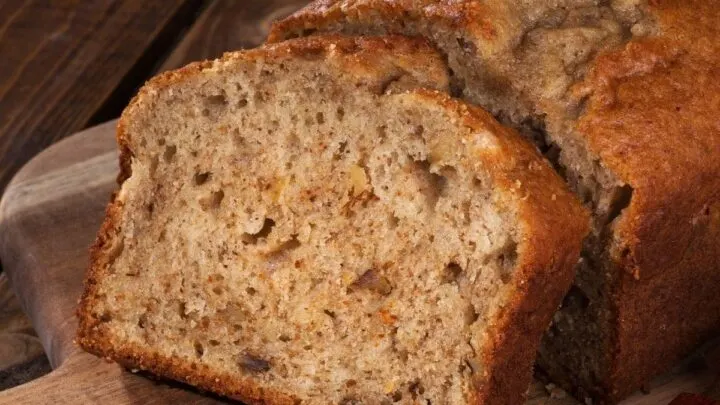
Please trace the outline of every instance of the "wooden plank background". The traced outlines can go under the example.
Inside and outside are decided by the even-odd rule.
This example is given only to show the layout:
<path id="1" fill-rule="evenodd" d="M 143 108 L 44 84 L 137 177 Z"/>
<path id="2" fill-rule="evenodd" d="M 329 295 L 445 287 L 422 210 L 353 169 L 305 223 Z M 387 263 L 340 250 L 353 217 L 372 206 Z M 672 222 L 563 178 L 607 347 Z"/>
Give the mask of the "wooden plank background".
<path id="1" fill-rule="evenodd" d="M 0 4 L 0 125 L 0 192 L 5 187 L 14 173 L 30 158 L 54 142 L 91 124 L 96 115 L 108 113 L 104 106 L 124 102 L 140 81 L 145 79 L 156 60 L 158 52 L 163 53 L 176 40 L 179 33 L 191 24 L 203 4 L 202 0 L 174 0 L 152 1 L 127 0 L 117 1 L 37 1 L 3 0 Z"/>
<path id="2" fill-rule="evenodd" d="M 180 67 L 192 61 L 206 59 L 217 58 L 227 51 L 254 47 L 264 42 L 272 21 L 285 17 L 308 3 L 308 0 L 250 0 L 246 1 L 228 0 L 216 0 L 209 5 L 189 31 L 163 64 L 158 71 L 163 71 Z"/>

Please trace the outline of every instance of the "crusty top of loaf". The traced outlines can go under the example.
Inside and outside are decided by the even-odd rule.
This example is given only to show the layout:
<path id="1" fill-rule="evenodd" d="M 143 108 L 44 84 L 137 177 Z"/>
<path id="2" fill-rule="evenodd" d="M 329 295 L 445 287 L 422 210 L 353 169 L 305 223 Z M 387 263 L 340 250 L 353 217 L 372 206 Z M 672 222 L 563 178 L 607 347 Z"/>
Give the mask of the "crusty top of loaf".
<path id="1" fill-rule="evenodd" d="M 141 93 L 155 91 L 173 84 L 194 73 L 218 71 L 233 64 L 236 60 L 254 60 L 271 62 L 291 59 L 326 60 L 329 65 L 338 67 L 337 73 L 352 75 L 355 79 L 363 79 L 364 85 L 374 89 L 401 74 L 411 74 L 415 79 L 422 80 L 423 85 L 432 88 L 446 88 L 448 84 L 447 71 L 440 56 L 426 39 L 418 37 L 395 36 L 377 37 L 348 37 L 336 35 L 328 35 L 321 37 L 266 45 L 262 47 L 238 52 L 228 52 L 218 59 L 192 63 L 180 69 L 163 73 L 153 78 L 141 89 Z M 419 61 L 425 62 L 420 66 Z"/>
<path id="2" fill-rule="evenodd" d="M 629 0 L 612 3 L 612 12 L 629 32 L 621 35 L 628 41 L 606 49 L 588 61 L 585 78 L 574 83 L 562 98 L 578 115 L 573 124 L 591 156 L 599 156 L 601 166 L 611 171 L 619 181 L 633 187 L 633 199 L 615 226 L 616 244 L 611 252 L 636 277 L 646 278 L 683 260 L 684 248 L 697 233 L 687 226 L 688 217 L 708 216 L 720 203 L 720 129 L 717 116 L 720 111 L 720 83 L 716 80 L 720 67 L 718 56 L 720 34 L 716 22 L 720 14 L 716 2 L 708 0 L 662 0 L 652 1 Z M 335 30 L 343 24 L 372 24 L 377 20 L 400 28 L 411 21 L 420 21 L 442 30 L 454 30 L 461 38 L 473 38 L 477 53 L 491 62 L 490 68 L 512 64 L 516 48 L 522 44 L 528 32 L 541 26 L 554 9 L 594 7 L 597 1 L 561 0 L 553 2 L 519 0 L 489 1 L 467 0 L 319 0 L 275 26 L 268 40 L 277 41 L 293 33 L 308 33 L 317 30 Z M 708 257 L 720 257 L 720 250 L 708 253 Z M 713 226 L 720 226 L 717 218 Z"/>

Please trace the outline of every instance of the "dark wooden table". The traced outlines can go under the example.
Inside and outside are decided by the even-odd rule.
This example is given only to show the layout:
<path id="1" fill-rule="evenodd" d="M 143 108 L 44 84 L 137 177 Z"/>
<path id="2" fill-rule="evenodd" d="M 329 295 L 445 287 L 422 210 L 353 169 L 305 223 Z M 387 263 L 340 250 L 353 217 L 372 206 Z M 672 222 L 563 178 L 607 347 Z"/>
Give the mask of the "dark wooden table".
<path id="1" fill-rule="evenodd" d="M 263 42 L 271 22 L 287 15 L 306 4 L 307 0 L 123 0 L 0 0 L 0 195 L 18 169 L 32 157 L 55 142 L 82 129 L 117 117 L 132 96 L 145 81 L 157 73 L 182 66 L 192 61 L 217 57 L 228 51 L 257 46 Z M 25 382 L 49 371 L 50 367 L 28 320 L 24 316 L 4 275 L 0 273 L 0 390 Z"/>

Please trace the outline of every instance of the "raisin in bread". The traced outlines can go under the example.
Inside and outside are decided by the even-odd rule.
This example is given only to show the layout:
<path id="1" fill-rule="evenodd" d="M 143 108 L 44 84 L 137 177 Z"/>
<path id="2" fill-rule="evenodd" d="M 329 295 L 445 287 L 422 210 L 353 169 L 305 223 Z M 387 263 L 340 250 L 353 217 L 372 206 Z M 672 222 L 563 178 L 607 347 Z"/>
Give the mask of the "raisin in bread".
<path id="1" fill-rule="evenodd" d="M 543 343 L 538 361 L 556 380 L 579 395 L 612 404 L 670 366 L 720 329 L 720 140 L 720 81 L 716 80 L 720 67 L 720 9 L 714 1 L 628 0 L 605 2 L 582 0 L 410 1 L 378 0 L 318 1 L 274 27 L 270 41 L 325 32 L 353 34 L 401 33 L 428 37 L 445 55 L 453 73 L 452 92 L 482 106 L 535 141 L 594 214 L 592 232 L 585 244 L 577 278 Z"/>
<path id="2" fill-rule="evenodd" d="M 546 161 L 514 131 L 500 125 L 488 113 L 446 96 L 448 80 L 442 59 L 424 40 L 399 37 L 379 38 L 312 37 L 236 53 L 159 76 L 146 85 L 123 114 L 118 126 L 123 183 L 110 205 L 94 249 L 80 310 L 79 344 L 92 353 L 250 403 L 287 404 L 389 403 L 476 404 L 519 404 L 527 388 L 539 340 L 571 282 L 590 218 Z"/>

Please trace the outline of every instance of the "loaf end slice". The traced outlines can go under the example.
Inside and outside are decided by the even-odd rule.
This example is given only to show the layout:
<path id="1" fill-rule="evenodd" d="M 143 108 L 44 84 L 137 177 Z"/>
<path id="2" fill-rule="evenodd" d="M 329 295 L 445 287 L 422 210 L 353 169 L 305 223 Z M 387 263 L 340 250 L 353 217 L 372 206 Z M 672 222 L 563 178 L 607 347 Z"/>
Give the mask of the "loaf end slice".
<path id="1" fill-rule="evenodd" d="M 78 342 L 84 349 L 135 369 L 142 369 L 250 403 L 285 404 L 374 403 L 519 404 L 527 388 L 539 339 L 572 279 L 589 217 L 545 161 L 513 131 L 498 124 L 489 114 L 446 96 L 448 80 L 441 57 L 422 40 L 403 37 L 349 38 L 317 36 L 232 54 L 160 76 L 145 86 L 124 113 L 118 127 L 123 184 L 114 197 L 96 241 L 80 307 Z"/>

